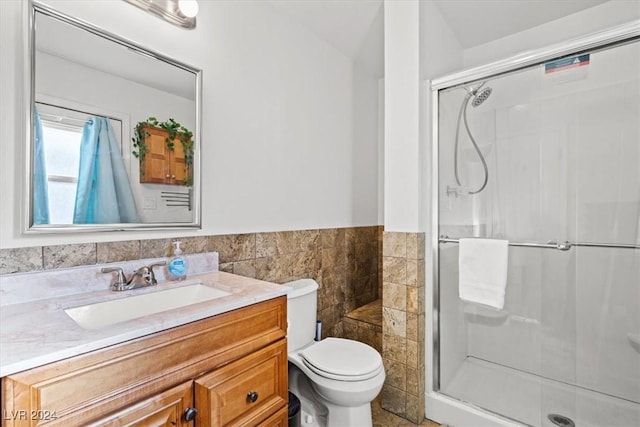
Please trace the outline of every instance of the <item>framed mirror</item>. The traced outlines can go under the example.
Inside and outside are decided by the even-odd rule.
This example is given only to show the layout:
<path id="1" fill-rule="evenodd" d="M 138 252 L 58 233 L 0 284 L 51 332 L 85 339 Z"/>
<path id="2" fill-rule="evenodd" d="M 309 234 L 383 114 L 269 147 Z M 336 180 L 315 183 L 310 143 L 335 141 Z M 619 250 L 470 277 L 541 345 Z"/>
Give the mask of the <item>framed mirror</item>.
<path id="1" fill-rule="evenodd" d="M 200 115 L 202 74 L 199 70 L 80 20 L 60 13 L 43 4 L 30 2 L 28 67 L 31 79 L 28 87 L 27 138 L 24 232 L 43 232 L 47 233 L 141 229 L 200 228 Z"/>

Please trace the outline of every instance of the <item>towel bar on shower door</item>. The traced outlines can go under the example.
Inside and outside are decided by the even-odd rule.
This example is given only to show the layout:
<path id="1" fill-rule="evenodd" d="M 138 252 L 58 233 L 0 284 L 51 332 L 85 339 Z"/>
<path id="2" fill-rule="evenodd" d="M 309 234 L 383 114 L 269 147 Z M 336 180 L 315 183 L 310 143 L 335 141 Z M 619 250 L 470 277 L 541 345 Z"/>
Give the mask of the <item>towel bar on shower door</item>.
<path id="1" fill-rule="evenodd" d="M 524 247 L 530 247 L 554 249 L 564 251 L 569 251 L 573 246 L 590 247 L 617 248 L 622 249 L 640 249 L 640 245 L 626 244 L 591 243 L 570 242 L 566 241 L 564 242 L 550 241 L 547 243 L 539 243 L 517 242 L 509 242 L 509 246 Z M 450 238 L 444 234 L 439 237 L 439 243 L 459 243 L 459 238 Z"/>

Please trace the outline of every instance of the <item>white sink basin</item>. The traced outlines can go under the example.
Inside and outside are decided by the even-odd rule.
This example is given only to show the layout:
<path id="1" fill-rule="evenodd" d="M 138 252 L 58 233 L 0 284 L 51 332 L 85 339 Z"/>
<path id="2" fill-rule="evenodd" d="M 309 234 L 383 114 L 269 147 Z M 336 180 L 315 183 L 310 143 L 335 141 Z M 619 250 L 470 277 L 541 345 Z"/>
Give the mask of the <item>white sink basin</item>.
<path id="1" fill-rule="evenodd" d="M 193 284 L 184 286 L 143 294 L 88 305 L 65 309 L 66 313 L 80 326 L 86 329 L 98 329 L 118 323 L 206 301 L 231 295 L 232 293 L 200 284 Z"/>

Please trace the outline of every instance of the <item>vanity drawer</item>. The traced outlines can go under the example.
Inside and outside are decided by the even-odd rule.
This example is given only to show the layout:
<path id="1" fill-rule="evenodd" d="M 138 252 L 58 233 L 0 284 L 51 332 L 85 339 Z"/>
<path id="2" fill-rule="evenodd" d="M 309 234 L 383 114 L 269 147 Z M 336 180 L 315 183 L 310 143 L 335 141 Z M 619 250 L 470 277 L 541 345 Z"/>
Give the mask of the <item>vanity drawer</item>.
<path id="1" fill-rule="evenodd" d="M 88 424 L 87 427 L 114 427 L 125 426 L 129 427 L 148 426 L 174 426 L 178 427 L 183 426 L 185 427 L 193 425 L 186 420 L 184 415 L 186 410 L 193 406 L 193 391 L 192 382 L 189 381 L 152 397 L 144 400 L 124 409 L 99 420 Z"/>
<path id="2" fill-rule="evenodd" d="M 195 380 L 195 397 L 196 407 L 201 411 L 198 416 L 201 423 L 210 426 L 255 426 L 265 421 L 288 403 L 287 367 L 287 345 L 285 339 L 266 348 Z"/>
<path id="3" fill-rule="evenodd" d="M 102 417 L 133 403 L 158 394 L 171 387 L 223 366 L 285 338 L 286 332 L 286 296 L 273 299 L 117 345 L 12 375 L 2 379 L 2 410 L 12 414 L 48 413 L 56 416 L 46 420 L 26 420 L 15 417 L 3 420 L 3 426 L 33 425 L 37 422 L 54 425 L 81 425 Z"/>

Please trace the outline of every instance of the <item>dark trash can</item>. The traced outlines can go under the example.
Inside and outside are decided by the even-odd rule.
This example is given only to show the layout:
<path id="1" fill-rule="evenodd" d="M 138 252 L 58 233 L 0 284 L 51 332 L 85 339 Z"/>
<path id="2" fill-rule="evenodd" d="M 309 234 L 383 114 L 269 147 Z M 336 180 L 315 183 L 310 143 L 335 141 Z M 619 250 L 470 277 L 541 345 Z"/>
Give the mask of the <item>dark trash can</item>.
<path id="1" fill-rule="evenodd" d="M 288 392 L 289 403 L 288 404 L 288 427 L 301 427 L 301 404 L 299 399 L 294 393 Z"/>

